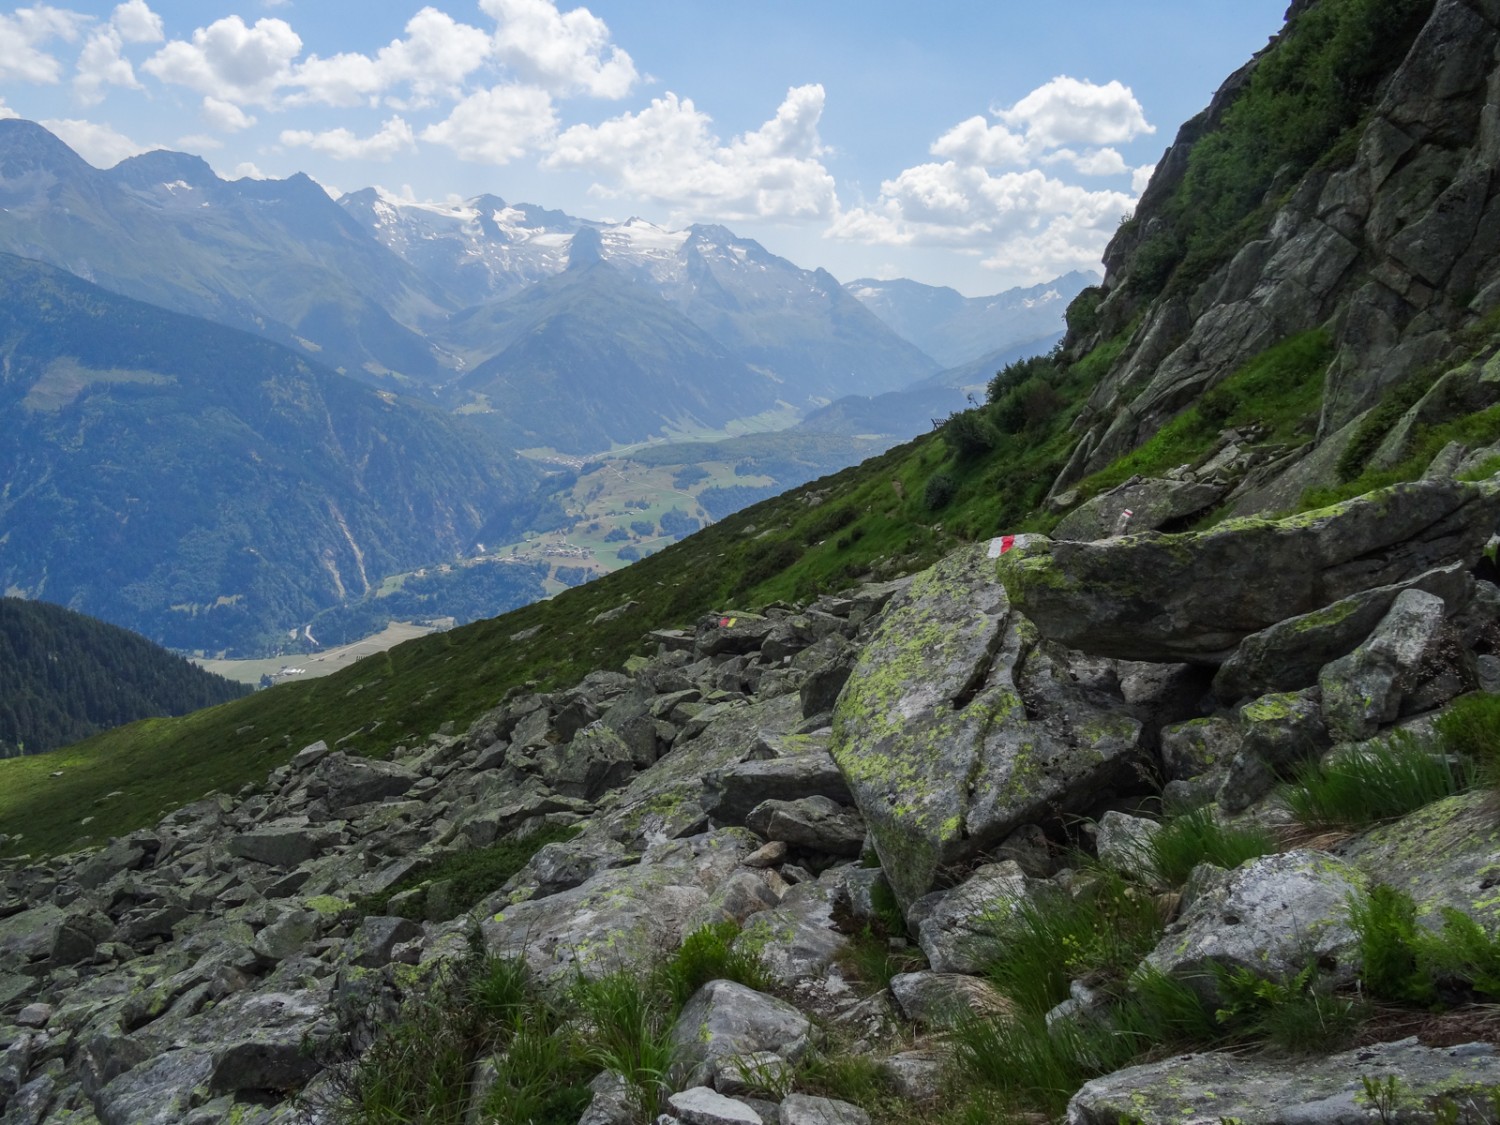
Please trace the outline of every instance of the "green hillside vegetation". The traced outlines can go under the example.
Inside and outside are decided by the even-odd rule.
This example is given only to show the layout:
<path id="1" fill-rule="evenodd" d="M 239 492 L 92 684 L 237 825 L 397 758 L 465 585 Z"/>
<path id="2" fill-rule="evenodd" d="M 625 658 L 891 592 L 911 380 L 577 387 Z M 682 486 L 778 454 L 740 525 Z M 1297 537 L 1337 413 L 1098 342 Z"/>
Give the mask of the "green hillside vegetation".
<path id="1" fill-rule="evenodd" d="M 248 688 L 207 672 L 135 634 L 54 605 L 0 597 L 0 758 L 43 753 L 109 728 L 154 716 L 176 716 L 241 697 Z"/>

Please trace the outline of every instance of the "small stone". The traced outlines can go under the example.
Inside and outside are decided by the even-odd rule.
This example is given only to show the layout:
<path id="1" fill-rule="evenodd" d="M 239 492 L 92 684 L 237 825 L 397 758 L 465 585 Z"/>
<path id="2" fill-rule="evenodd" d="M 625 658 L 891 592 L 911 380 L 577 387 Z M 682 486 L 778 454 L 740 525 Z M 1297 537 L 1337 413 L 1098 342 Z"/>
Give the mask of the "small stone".
<path id="1" fill-rule="evenodd" d="M 54 1012 L 54 1007 L 49 1004 L 39 1002 L 26 1005 L 15 1018 L 18 1026 L 29 1028 L 40 1029 L 46 1027 Z"/>
<path id="2" fill-rule="evenodd" d="M 761 1125 L 760 1117 L 753 1109 L 741 1102 L 727 1097 L 707 1087 L 698 1086 L 671 1095 L 668 1100 L 673 1111 L 685 1125 Z"/>

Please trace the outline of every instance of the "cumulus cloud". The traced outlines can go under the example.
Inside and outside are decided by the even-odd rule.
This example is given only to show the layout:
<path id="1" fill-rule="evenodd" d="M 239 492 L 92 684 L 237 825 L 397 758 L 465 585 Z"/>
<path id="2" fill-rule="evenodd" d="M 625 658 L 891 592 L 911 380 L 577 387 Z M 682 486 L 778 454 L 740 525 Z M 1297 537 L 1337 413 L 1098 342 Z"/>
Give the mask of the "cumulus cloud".
<path id="1" fill-rule="evenodd" d="M 1144 192 L 1156 169 L 1155 163 L 1148 165 L 1144 165 L 1132 170 L 1132 191 L 1138 195 Z"/>
<path id="2" fill-rule="evenodd" d="M 253 162 L 242 162 L 237 165 L 232 174 L 233 179 L 247 178 L 257 180 L 262 180 L 270 178 Z"/>
<path id="3" fill-rule="evenodd" d="M 774 116 L 759 128 L 722 143 L 712 130 L 712 119 L 688 100 L 669 93 L 638 113 L 628 113 L 596 125 L 576 125 L 561 133 L 543 163 L 548 167 L 586 170 L 602 177 L 594 186 L 595 194 L 643 196 L 676 208 L 679 218 L 712 218 L 725 220 L 815 218 L 832 216 L 837 210 L 835 182 L 819 158 L 824 154 L 818 131 L 826 94 L 820 84 L 791 88 Z"/>
<path id="4" fill-rule="evenodd" d="M 20 8 L 9 15 L 0 14 L 0 79 L 17 79 L 28 82 L 51 84 L 58 82 L 61 74 L 61 64 L 55 56 L 40 48 L 56 38 L 66 42 L 75 42 L 88 21 L 86 16 L 37 3 L 34 7 Z"/>
<path id="5" fill-rule="evenodd" d="M 581 92 L 600 98 L 620 99 L 630 92 L 639 77 L 630 55 L 610 42 L 610 32 L 605 22 L 583 7 L 560 13 L 553 0 L 480 0 L 480 7 L 497 22 L 493 45 L 498 59 L 513 70 L 523 81 L 535 84 L 558 96 Z"/>
<path id="6" fill-rule="evenodd" d="M 39 123 L 57 136 L 87 161 L 97 167 L 108 168 L 131 156 L 145 152 L 146 148 L 107 125 L 79 119 L 47 119 Z"/>
<path id="7" fill-rule="evenodd" d="M 134 43 L 162 42 L 165 38 L 162 18 L 150 9 L 145 0 L 128 0 L 116 6 L 111 17 L 111 24 L 125 42 Z"/>
<path id="8" fill-rule="evenodd" d="M 537 87 L 518 85 L 499 85 L 470 95 L 458 103 L 444 121 L 427 127 L 421 134 L 422 140 L 447 146 L 462 160 L 500 165 L 519 158 L 535 148 L 556 130 L 557 118 L 550 95 Z"/>
<path id="9" fill-rule="evenodd" d="M 286 84 L 292 76 L 292 63 L 302 51 L 302 41 L 289 24 L 278 18 L 262 18 L 249 27 L 238 15 L 231 15 L 193 32 L 192 41 L 172 40 L 141 66 L 160 80 L 182 85 L 215 98 L 236 103 L 271 105 L 278 88 Z"/>
<path id="10" fill-rule="evenodd" d="M 1065 179 L 1068 172 L 1087 177 L 1125 177 L 1133 172 L 1116 146 L 1154 132 L 1130 89 L 1115 81 L 1102 85 L 1059 76 L 1010 106 L 962 121 L 933 142 L 930 152 L 937 160 L 908 168 L 882 184 L 876 200 L 840 213 L 824 234 L 828 237 L 877 245 L 944 247 L 980 257 L 985 266 L 1042 279 L 1067 269 L 1096 265 L 1121 216 L 1133 210 L 1135 197 L 1121 190 L 1097 190 Z"/>
<path id="11" fill-rule="evenodd" d="M 4 99 L 0 99 L 0 120 L 11 118 L 15 118 L 20 115 L 5 103 Z"/>
<path id="12" fill-rule="evenodd" d="M 223 132 L 236 132 L 241 131 L 255 124 L 257 119 L 233 103 L 210 96 L 205 96 L 202 101 L 201 116 L 211 126 Z"/>
<path id="13" fill-rule="evenodd" d="M 302 91 L 289 97 L 289 103 L 315 102 L 339 106 L 354 106 L 396 85 L 406 84 L 420 103 L 442 94 L 457 96 L 465 79 L 486 62 L 492 47 L 490 36 L 483 30 L 460 23 L 435 8 L 425 7 L 409 20 L 405 27 L 406 37 L 394 40 L 371 57 L 356 53 L 344 53 L 325 59 L 314 56 L 296 68 L 293 81 Z"/>
<path id="14" fill-rule="evenodd" d="M 1006 125 L 1022 129 L 1029 144 L 1038 148 L 1055 147 L 1071 144 L 1106 145 L 1123 143 L 1156 131 L 1146 120 L 1143 109 L 1129 88 L 1116 80 L 1100 85 L 1060 75 L 1008 108 L 995 112 L 995 116 Z"/>
<path id="15" fill-rule="evenodd" d="M 318 133 L 301 130 L 285 130 L 280 135 L 281 143 L 292 147 L 307 147 L 340 160 L 352 159 L 386 161 L 415 147 L 415 136 L 409 124 L 397 115 L 384 122 L 380 131 L 368 137 L 360 138 L 347 129 L 342 127 Z"/>

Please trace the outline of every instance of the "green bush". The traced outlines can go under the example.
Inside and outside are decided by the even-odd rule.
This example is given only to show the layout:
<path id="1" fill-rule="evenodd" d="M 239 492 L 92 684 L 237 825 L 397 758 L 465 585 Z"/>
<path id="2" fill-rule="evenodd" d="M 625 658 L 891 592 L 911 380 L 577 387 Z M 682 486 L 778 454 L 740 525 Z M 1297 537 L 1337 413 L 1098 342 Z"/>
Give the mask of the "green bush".
<path id="1" fill-rule="evenodd" d="M 958 485 L 954 477 L 947 472 L 939 471 L 931 476 L 924 487 L 923 504 L 929 511 L 936 511 L 947 506 L 956 494 Z"/>
<path id="2" fill-rule="evenodd" d="M 995 447 L 998 436 L 983 410 L 972 409 L 954 413 L 941 426 L 940 432 L 946 445 L 959 461 L 972 461 Z"/>
<path id="3" fill-rule="evenodd" d="M 1403 891 L 1379 883 L 1363 894 L 1354 896 L 1350 905 L 1350 922 L 1358 937 L 1363 966 L 1362 982 L 1374 996 L 1393 1001 L 1428 1006 L 1440 1000 L 1500 999 L 1500 933 L 1489 933 L 1467 914 L 1447 906 L 1438 911 L 1442 926 L 1434 930 L 1420 924 L 1414 900 Z"/>
<path id="4" fill-rule="evenodd" d="M 1464 791 L 1472 785 L 1474 774 L 1466 759 L 1452 759 L 1432 745 L 1399 731 L 1368 748 L 1350 751 L 1327 762 L 1312 762 L 1298 769 L 1294 782 L 1283 791 L 1283 801 L 1297 819 L 1307 827 L 1356 829 L 1405 815 L 1425 805 Z"/>
<path id="5" fill-rule="evenodd" d="M 1337 995 L 1318 977 L 1316 964 L 1310 964 L 1287 982 L 1266 978 L 1244 968 L 1229 970 L 1216 965 L 1215 976 L 1224 1004 L 1214 1015 L 1224 1031 L 1234 1038 L 1259 1041 L 1287 1054 L 1327 1054 L 1348 1044 L 1367 1015 L 1367 1007 L 1355 998 Z"/>
<path id="6" fill-rule="evenodd" d="M 671 996 L 678 1007 L 684 1005 L 704 984 L 717 979 L 732 980 L 758 991 L 768 990 L 770 980 L 758 955 L 743 948 L 736 950 L 733 945 L 740 929 L 732 920 L 703 926 L 687 935 L 676 953 L 659 969 L 660 987 Z"/>

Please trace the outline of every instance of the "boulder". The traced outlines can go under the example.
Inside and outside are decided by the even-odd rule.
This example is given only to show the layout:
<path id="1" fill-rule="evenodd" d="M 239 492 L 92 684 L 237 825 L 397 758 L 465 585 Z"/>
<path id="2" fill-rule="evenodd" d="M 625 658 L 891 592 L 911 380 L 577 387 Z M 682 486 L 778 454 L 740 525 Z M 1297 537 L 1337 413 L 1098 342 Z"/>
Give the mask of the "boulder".
<path id="1" fill-rule="evenodd" d="M 784 987 L 824 983 L 838 974 L 830 969 L 849 941 L 834 922 L 834 910 L 841 898 L 841 872 L 834 869 L 816 881 L 799 883 L 784 894 L 777 906 L 752 915 L 734 944 L 736 950 L 756 955 L 772 980 Z"/>
<path id="2" fill-rule="evenodd" d="M 1239 713 L 1244 734 L 1218 794 L 1219 805 L 1228 813 L 1240 812 L 1270 791 L 1289 770 L 1299 763 L 1315 760 L 1330 744 L 1318 689 L 1296 693 L 1268 695 L 1243 706 Z"/>
<path id="3" fill-rule="evenodd" d="M 1349 653 L 1375 629 L 1400 593 L 1408 589 L 1422 590 L 1442 598 L 1452 615 L 1468 605 L 1474 593 L 1474 579 L 1462 562 L 1430 570 L 1405 583 L 1383 586 L 1353 594 L 1312 612 L 1288 618 L 1246 638 L 1219 669 L 1214 680 L 1214 693 L 1228 704 L 1268 693 L 1298 690 L 1316 684 L 1320 670 L 1330 662 Z"/>
<path id="4" fill-rule="evenodd" d="M 746 827 L 768 841 L 779 841 L 814 852 L 835 856 L 856 857 L 861 853 L 865 837 L 864 823 L 855 811 L 823 796 L 812 796 L 790 801 L 768 800 L 755 807 L 746 817 Z"/>
<path id="5" fill-rule="evenodd" d="M 795 1006 L 731 981 L 717 980 L 704 985 L 684 1006 L 671 1032 L 674 1051 L 673 1080 L 680 1086 L 704 1085 L 723 1062 L 750 1058 L 765 1051 L 792 1062 L 800 1060 L 811 1047 L 814 1027 Z"/>
<path id="6" fill-rule="evenodd" d="M 849 1103 L 795 1092 L 781 1101 L 778 1111 L 778 1125 L 870 1125 L 871 1120 L 867 1112 Z"/>
<path id="7" fill-rule="evenodd" d="M 1098 858 L 1105 866 L 1128 875 L 1142 882 L 1151 883 L 1155 878 L 1150 848 L 1152 838 L 1162 829 L 1159 822 L 1110 810 L 1101 817 L 1097 825 L 1096 848 Z"/>
<path id="8" fill-rule="evenodd" d="M 1072 680 L 1065 651 L 1042 644 L 1028 621 L 1013 613 L 983 543 L 955 552 L 921 575 L 893 599 L 841 695 L 834 712 L 832 754 L 846 778 L 898 901 L 905 909 L 929 890 L 940 867 L 969 858 L 1048 810 L 1069 810 L 1091 800 L 1137 761 L 1141 724 L 1113 708 L 1101 690 Z"/>
<path id="9" fill-rule="evenodd" d="M 347 958 L 349 964 L 365 968 L 379 968 L 389 963 L 395 946 L 422 936 L 422 928 L 408 919 L 396 917 L 370 916 L 363 919 L 349 940 Z"/>
<path id="10" fill-rule="evenodd" d="M 916 931 L 918 943 L 935 972 L 981 973 L 996 954 L 996 922 L 1005 917 L 1025 895 L 1029 880 L 1014 860 L 981 866 L 968 880 L 956 887 L 924 896 L 908 912 L 908 923 Z"/>
<path id="11" fill-rule="evenodd" d="M 669 1108 L 684 1125 L 761 1125 L 761 1118 L 751 1107 L 740 1101 L 733 1099 L 704 1086 L 695 1086 L 672 1094 L 668 1098 Z"/>
<path id="12" fill-rule="evenodd" d="M 1008 1004 L 992 985 L 981 978 L 966 974 L 920 971 L 896 975 L 891 978 L 889 986 L 894 999 L 905 1018 L 914 1023 L 936 1030 L 951 1030 L 968 1019 L 991 1017 L 1006 1013 Z"/>
<path id="13" fill-rule="evenodd" d="M 580 731 L 566 744 L 548 744 L 536 752 L 533 759 L 537 773 L 550 788 L 562 796 L 592 801 L 628 782 L 637 770 L 636 754 L 623 737 L 602 724 L 594 724 Z"/>
<path id="14" fill-rule="evenodd" d="M 1371 737 L 1383 726 L 1399 718 L 1407 693 L 1419 687 L 1422 666 L 1435 663 L 1444 634 L 1445 605 L 1441 598 L 1413 588 L 1400 593 L 1369 637 L 1351 653 L 1326 665 L 1319 674 L 1324 721 L 1340 741 L 1360 741 Z"/>
<path id="15" fill-rule="evenodd" d="M 403 794 L 417 781 L 418 775 L 410 769 L 395 763 L 355 757 L 336 751 L 319 759 L 310 772 L 307 790 L 310 797 L 323 799 L 331 810 L 335 811 Z"/>
<path id="16" fill-rule="evenodd" d="M 1153 531 L 1201 513 L 1218 502 L 1228 490 L 1224 485 L 1152 478 L 1136 478 L 1086 501 L 1062 519 L 1052 533 L 1053 539 L 1091 541 L 1119 534 Z M 1123 514 L 1127 511 L 1131 513 L 1120 530 Z"/>
<path id="17" fill-rule="evenodd" d="M 1271 1125 L 1284 1122 L 1305 1125 L 1335 1125 L 1372 1120 L 1375 1113 L 1366 1090 L 1392 1081 L 1403 1105 L 1430 1106 L 1443 1095 L 1500 1086 L 1500 1058 L 1492 1045 L 1476 1043 L 1432 1049 L 1412 1038 L 1369 1046 L 1323 1058 L 1291 1059 L 1236 1053 L 1206 1052 L 1123 1069 L 1088 1082 L 1069 1101 L 1067 1125 L 1165 1125 L 1187 1122 L 1242 1122 L 1246 1125 Z M 1407 1120 L 1404 1109 L 1389 1120 Z"/>
<path id="18" fill-rule="evenodd" d="M 1239 748 L 1243 738 L 1242 726 L 1230 717 L 1215 715 L 1164 727 L 1160 733 L 1160 749 L 1165 775 L 1168 780 L 1186 780 L 1214 771 L 1225 771 Z"/>
<path id="19" fill-rule="evenodd" d="M 1338 978 L 1351 979 L 1357 940 L 1347 921 L 1349 899 L 1365 882 L 1354 866 L 1323 853 L 1299 849 L 1250 861 L 1228 874 L 1201 867 L 1193 874 L 1191 902 L 1142 964 L 1182 980 L 1211 1003 L 1221 1000 L 1212 966 L 1246 970 L 1284 982 L 1314 962 Z"/>
<path id="20" fill-rule="evenodd" d="M 649 847 L 635 866 L 601 871 L 578 886 L 541 899 L 510 903 L 507 895 L 493 896 L 480 907 L 489 916 L 481 927 L 488 950 L 496 956 L 523 956 L 539 976 L 546 978 L 578 972 L 593 976 L 650 963 L 662 950 L 675 949 L 687 931 L 712 912 L 714 897 L 757 843 L 744 829 L 725 829 L 686 839 L 669 841 Z"/>
<path id="21" fill-rule="evenodd" d="M 93 1098 L 94 1109 L 102 1125 L 180 1125 L 189 1112 L 207 1099 L 208 1080 L 214 1066 L 212 1057 L 202 1050 L 186 1049 L 168 1051 L 151 1058 L 108 1082 Z"/>
<path id="22" fill-rule="evenodd" d="M 799 741 L 786 740 L 782 745 L 794 750 L 805 744 L 807 751 L 786 756 L 737 762 L 726 768 L 710 772 L 704 779 L 704 808 L 716 821 L 728 825 L 744 824 L 749 811 L 767 800 L 796 800 L 804 797 L 821 796 L 843 804 L 852 804 L 853 797 L 838 767 L 823 745 L 826 740 L 811 736 L 795 736 Z"/>
<path id="23" fill-rule="evenodd" d="M 276 867 L 294 867 L 319 854 L 339 838 L 338 830 L 326 825 L 310 825 L 304 817 L 289 818 L 237 833 L 228 839 L 226 847 L 231 855 Z"/>
<path id="24" fill-rule="evenodd" d="M 1082 651 L 1131 660 L 1222 664 L 1246 637 L 1296 615 L 1307 614 L 1360 591 L 1407 581 L 1431 569 L 1457 562 L 1472 566 L 1500 516 L 1500 483 L 1429 480 L 1399 484 L 1328 508 L 1280 520 L 1234 519 L 1202 533 L 1133 535 L 1094 542 L 1051 541 L 1037 537 L 1001 556 L 998 571 L 1016 608 L 1033 620 L 1045 636 Z"/>

